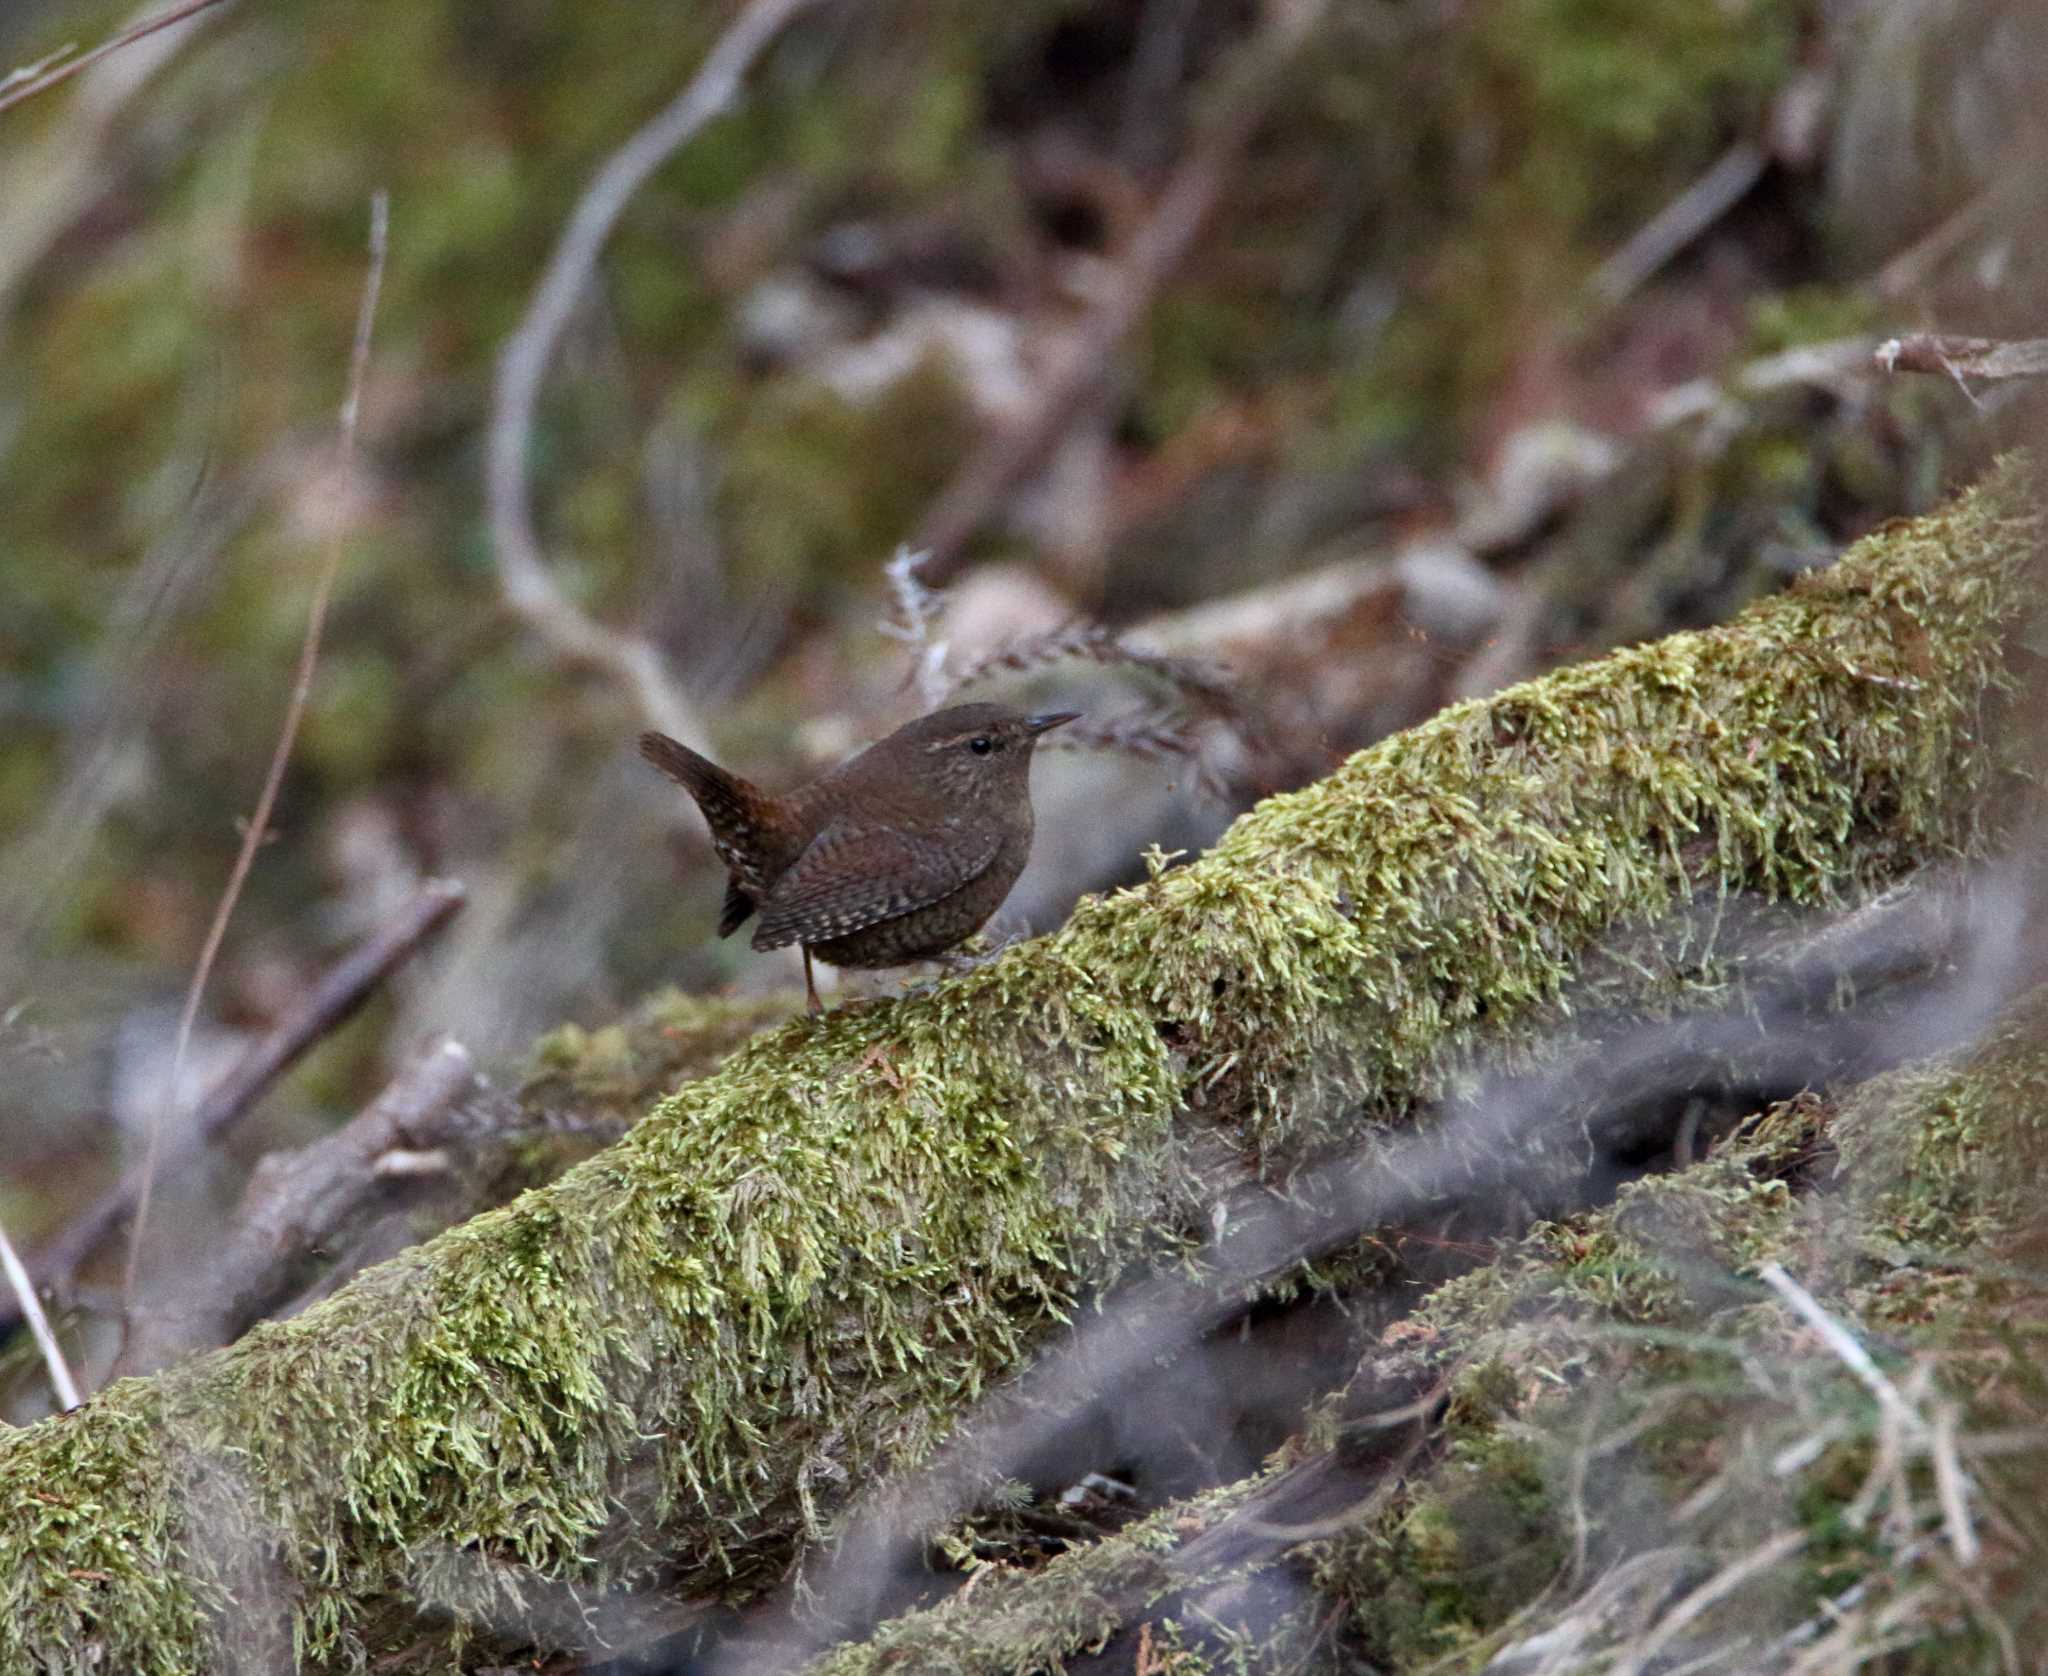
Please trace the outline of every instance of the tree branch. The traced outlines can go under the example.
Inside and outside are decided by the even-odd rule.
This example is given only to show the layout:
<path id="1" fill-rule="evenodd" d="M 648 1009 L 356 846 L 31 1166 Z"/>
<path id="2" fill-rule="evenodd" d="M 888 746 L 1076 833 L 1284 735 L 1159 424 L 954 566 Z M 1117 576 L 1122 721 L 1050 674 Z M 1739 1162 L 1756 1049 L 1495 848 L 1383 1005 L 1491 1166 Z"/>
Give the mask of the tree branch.
<path id="1" fill-rule="evenodd" d="M 2000 381 L 2048 376 L 2048 339 L 2000 340 L 1927 333 L 1919 333 L 1885 341 L 1874 351 L 1877 364 L 1886 372 L 1936 373 L 1960 382 L 1967 378 Z"/>
<path id="2" fill-rule="evenodd" d="M 69 58 L 8 88 L 4 79 L 0 81 L 0 113 L 34 97 L 127 46 L 228 2 L 224 0 L 183 0 L 178 4 L 144 19 L 84 54 Z"/>
<path id="3" fill-rule="evenodd" d="M 304 1054 L 353 1016 L 384 981 L 447 923 L 465 901 L 463 887 L 454 881 L 434 880 L 425 883 L 401 912 L 332 967 L 205 1096 L 193 1114 L 188 1137 L 194 1147 L 226 1136 Z M 28 1261 L 30 1273 L 39 1289 L 61 1289 L 135 1206 L 141 1189 L 141 1171 L 130 1171 Z M 0 1301 L 0 1333 L 9 1330 L 20 1318 Z M 187 1153 L 175 1150 L 159 1162 L 171 1170 Z"/>
<path id="4" fill-rule="evenodd" d="M 527 310 L 499 358 L 488 444 L 486 489 L 494 552 L 507 605 L 561 658 L 603 671 L 629 694 L 645 725 L 701 746 L 707 737 L 695 712 L 670 680 L 658 649 L 641 637 L 608 629 L 584 613 L 559 589 L 546 564 L 531 512 L 527 465 L 532 426 L 542 385 L 561 336 L 620 213 L 653 171 L 732 104 L 752 63 L 793 20 L 821 0 L 750 0 L 679 95 L 607 159 L 582 195 Z"/>
<path id="5" fill-rule="evenodd" d="M 269 1154 L 257 1165 L 224 1242 L 208 1261 L 201 1303 L 185 1313 L 158 1306 L 136 1324 L 124 1360 L 130 1372 L 150 1372 L 192 1349 L 225 1344 L 292 1296 L 316 1252 L 333 1244 L 349 1223 L 386 1189 L 395 1153 L 425 1153 L 459 1138 L 456 1104 L 476 1087 L 471 1057 L 457 1042 L 444 1039 L 414 1057 L 368 1107 L 335 1132 L 298 1151 Z"/>
<path id="6" fill-rule="evenodd" d="M 1118 347 L 1145 315 L 1159 289 L 1178 267 L 1211 213 L 1296 55 L 1321 20 L 1327 0 L 1270 0 L 1266 22 L 1203 132 L 1167 183 L 1152 214 L 1136 233 L 1119 272 L 1044 381 L 1032 410 L 1021 422 L 992 435 L 970 456 L 930 509 L 908 545 L 915 554 L 913 578 L 927 587 L 943 587 L 958 571 L 967 542 L 1009 493 L 1045 459 L 1077 412 L 1098 386 Z"/>

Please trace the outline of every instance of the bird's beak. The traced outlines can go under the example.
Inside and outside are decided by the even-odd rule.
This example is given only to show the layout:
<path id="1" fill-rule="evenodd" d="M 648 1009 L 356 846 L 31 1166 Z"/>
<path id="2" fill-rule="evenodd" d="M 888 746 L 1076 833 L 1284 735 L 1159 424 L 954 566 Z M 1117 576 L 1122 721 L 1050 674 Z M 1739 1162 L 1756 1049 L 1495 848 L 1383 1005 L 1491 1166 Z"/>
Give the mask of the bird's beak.
<path id="1" fill-rule="evenodd" d="M 1032 716 L 1026 719 L 1025 728 L 1030 735 L 1037 736 L 1076 720 L 1081 716 L 1081 712 L 1052 712 Z"/>

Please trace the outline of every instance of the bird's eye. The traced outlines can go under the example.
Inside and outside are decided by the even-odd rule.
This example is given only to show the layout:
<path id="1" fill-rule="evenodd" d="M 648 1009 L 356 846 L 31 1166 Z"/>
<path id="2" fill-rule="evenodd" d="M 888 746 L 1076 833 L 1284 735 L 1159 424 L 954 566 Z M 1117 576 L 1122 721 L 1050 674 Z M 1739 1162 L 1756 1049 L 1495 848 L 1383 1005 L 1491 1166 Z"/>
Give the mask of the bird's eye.
<path id="1" fill-rule="evenodd" d="M 987 756 L 994 748 L 993 738 L 985 736 L 976 736 L 969 741 L 969 749 L 978 756 Z"/>

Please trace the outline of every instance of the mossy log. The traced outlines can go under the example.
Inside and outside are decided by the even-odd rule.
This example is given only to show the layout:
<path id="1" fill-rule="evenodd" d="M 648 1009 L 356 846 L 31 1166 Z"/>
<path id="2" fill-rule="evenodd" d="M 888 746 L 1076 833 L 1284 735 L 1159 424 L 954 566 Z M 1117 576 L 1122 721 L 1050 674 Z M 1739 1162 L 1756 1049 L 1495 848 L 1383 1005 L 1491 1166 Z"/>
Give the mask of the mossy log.
<path id="1" fill-rule="evenodd" d="M 1881 1646 L 1914 1671 L 1997 1669 L 2000 1638 L 2034 1648 L 2048 1632 L 2048 1582 L 1996 1561 L 1960 1586 L 1925 1459 L 1900 1462 L 1908 1509 L 1860 1523 L 1852 1508 L 1889 1449 L 1925 1456 L 1850 1367 L 1822 1351 L 1754 1276 L 1768 1262 L 1805 1276 L 1814 1297 L 1910 1389 L 1915 1361 L 1939 1374 L 1916 1398 L 1928 1416 L 1944 1409 L 1979 1482 L 1965 1510 L 1995 1549 L 2001 1508 L 2035 1506 L 2048 1456 L 2036 1362 L 2041 1323 L 2013 1310 L 2013 1267 L 2048 1224 L 2034 1188 L 2048 1153 L 2048 988 L 2013 1002 L 1972 1047 L 1761 1113 L 1707 1162 L 1625 1188 L 1614 1206 L 1535 1230 L 1496 1260 L 1439 1288 L 1322 1408 L 1285 1458 L 1031 1570 L 990 1568 L 967 1594 L 900 1618 L 803 1666 L 803 1676 L 871 1676 L 909 1670 L 988 1676 L 1069 1669 L 1186 1671 L 1592 1673 L 1641 1668 L 1648 1642 L 1675 1667 L 1776 1669 L 1762 1649 L 1824 1651 L 1807 1669 L 1844 1672 Z M 1389 1461 L 1388 1392 L 1434 1389 L 1426 1446 Z M 1789 1563 L 1739 1580 L 1692 1617 L 1675 1610 L 1687 1590 L 1776 1542 Z M 1996 1455 L 1970 1446 L 1974 1430 L 2032 1446 Z"/>
<path id="2" fill-rule="evenodd" d="M 2034 597 L 2036 526 L 2011 472 L 1934 518 L 1878 532 L 1839 564 L 1719 630 L 1678 636 L 1455 708 L 1242 818 L 1211 855 L 1120 896 L 1083 903 L 1066 928 L 925 992 L 790 1022 L 660 1104 L 619 1143 L 556 1181 L 365 1274 L 323 1305 L 151 1379 L 120 1382 L 75 1413 L 0 1439 L 0 1668 L 208 1669 L 427 1664 L 578 1637 L 610 1591 L 650 1586 L 737 1599 L 773 1582 L 862 1486 L 926 1455 L 969 1405 L 1062 1330 L 1076 1302 L 1201 1227 L 1219 1182 L 1267 1177 L 1407 1119 L 1479 1053 L 1539 1041 L 1564 1003 L 1633 1006 L 1740 983 L 1742 958 L 1693 946 L 1661 967 L 1582 959 L 1605 937 L 1716 895 L 1839 905 L 1989 841 L 1985 797 L 2001 774 L 1987 723 L 2008 680 L 2004 640 Z"/>

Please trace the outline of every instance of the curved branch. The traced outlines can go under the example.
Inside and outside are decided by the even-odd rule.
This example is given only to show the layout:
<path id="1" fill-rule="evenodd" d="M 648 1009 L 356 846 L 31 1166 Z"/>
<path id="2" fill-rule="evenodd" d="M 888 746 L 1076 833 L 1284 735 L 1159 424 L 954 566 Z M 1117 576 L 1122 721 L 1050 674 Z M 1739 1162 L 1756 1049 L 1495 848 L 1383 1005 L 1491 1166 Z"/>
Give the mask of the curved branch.
<path id="1" fill-rule="evenodd" d="M 562 659 L 599 669 L 626 688 L 646 725 L 701 746 L 706 737 L 694 711 L 670 681 L 657 648 L 639 636 L 608 630 L 583 612 L 560 591 L 545 562 L 532 518 L 526 460 L 539 393 L 559 340 L 604 244 L 628 202 L 657 167 L 732 104 L 753 61 L 792 20 L 821 0 L 751 0 L 679 95 L 606 160 L 584 192 L 518 328 L 507 342 L 499 358 L 488 444 L 486 491 L 494 550 L 507 603 Z"/>

